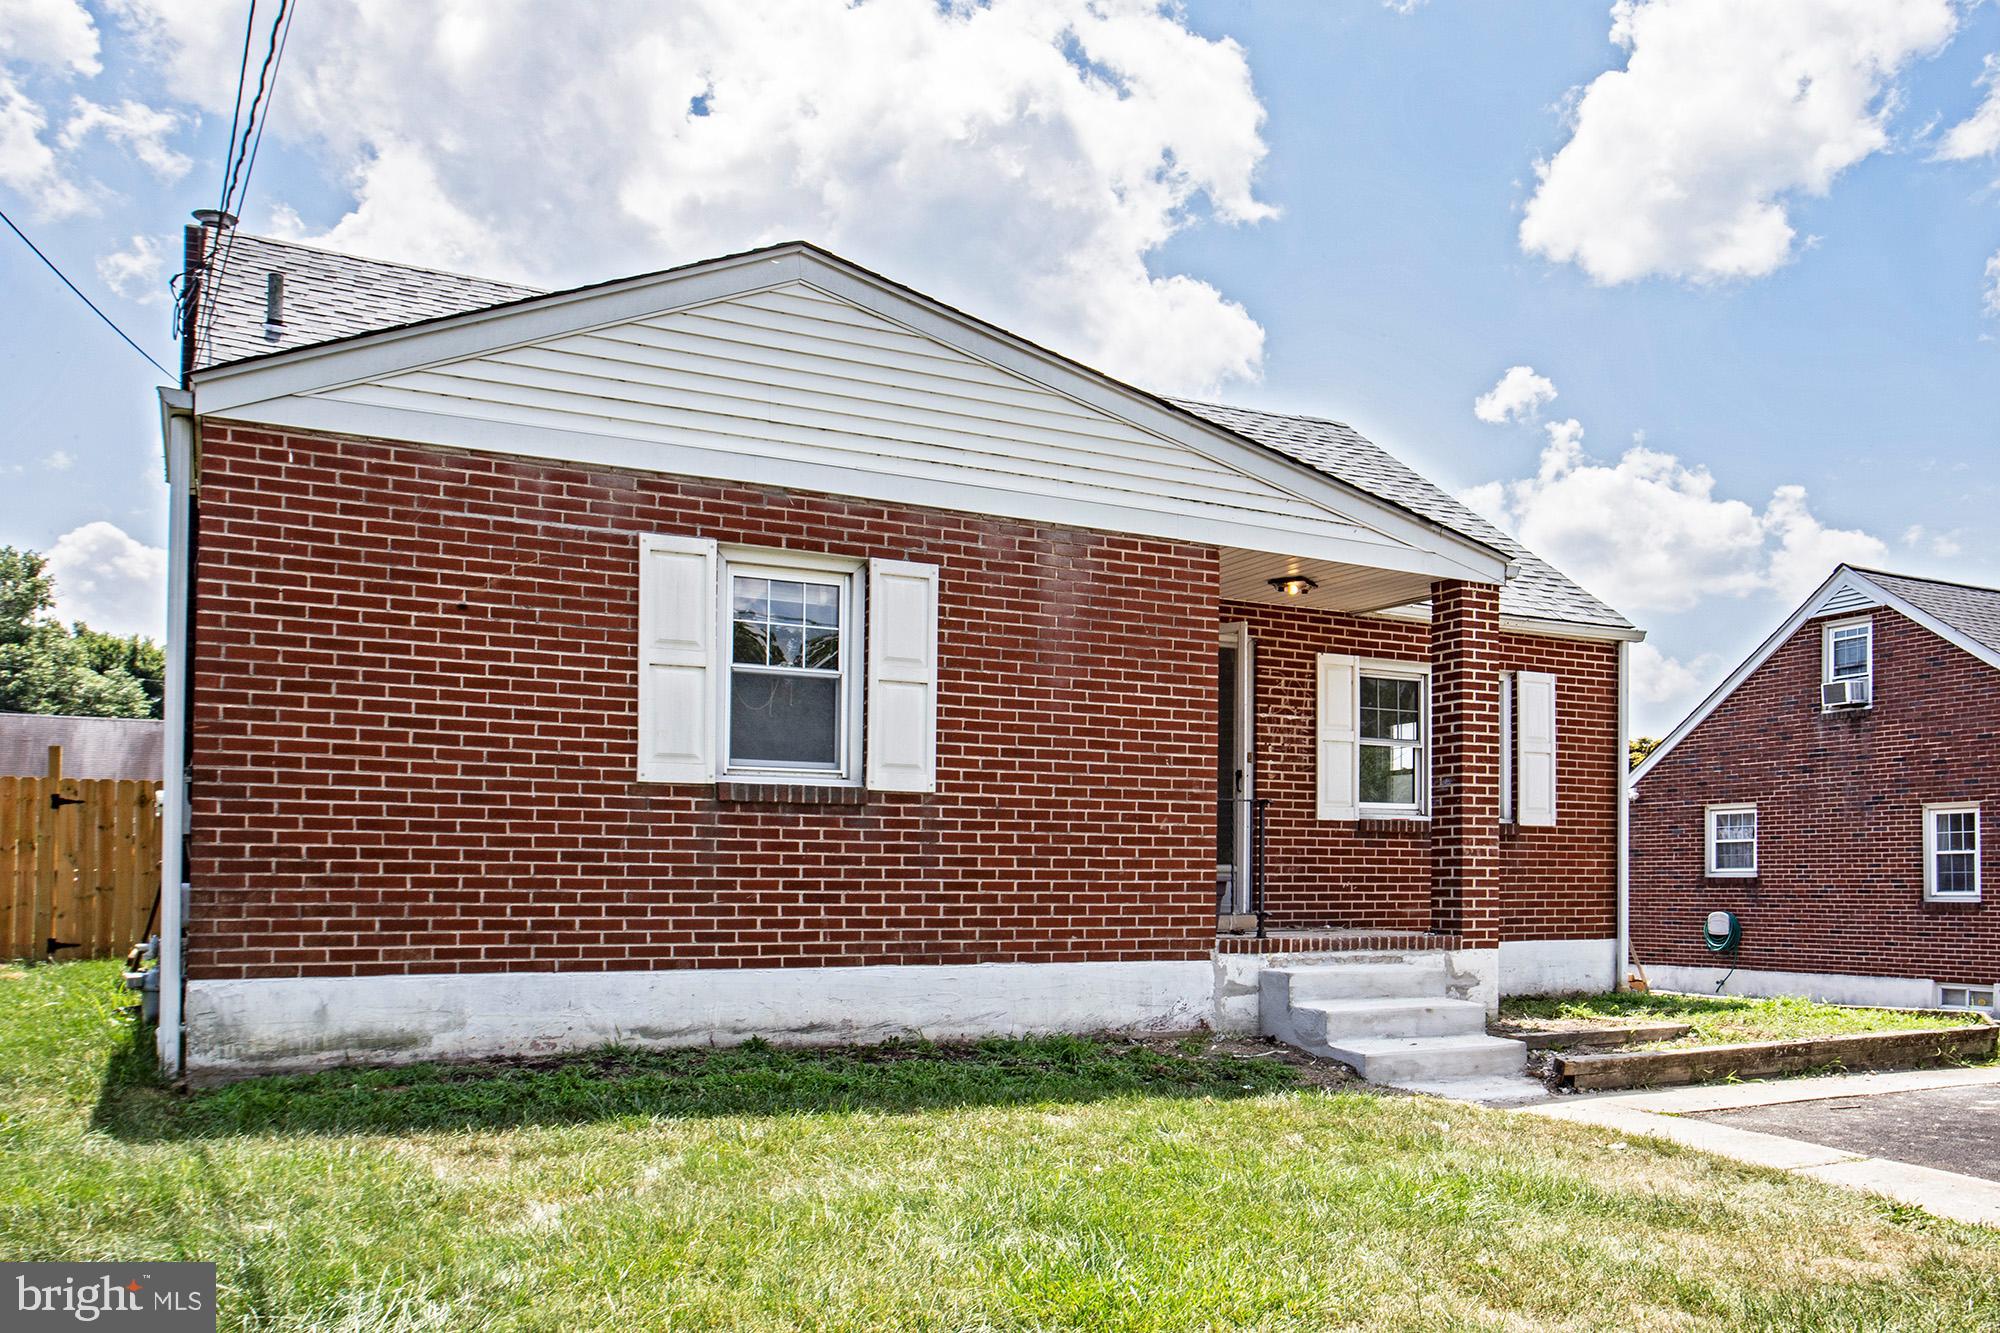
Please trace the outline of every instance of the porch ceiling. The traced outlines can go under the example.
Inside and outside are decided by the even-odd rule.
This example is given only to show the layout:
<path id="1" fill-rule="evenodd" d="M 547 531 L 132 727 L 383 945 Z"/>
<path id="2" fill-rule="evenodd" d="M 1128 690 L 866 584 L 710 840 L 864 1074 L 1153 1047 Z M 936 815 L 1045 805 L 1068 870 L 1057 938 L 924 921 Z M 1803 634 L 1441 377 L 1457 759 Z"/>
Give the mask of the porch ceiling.
<path id="1" fill-rule="evenodd" d="M 1221 595 L 1224 600 L 1259 602 L 1303 607 L 1320 611 L 1356 613 L 1381 610 L 1429 599 L 1432 583 L 1429 575 L 1304 559 L 1226 547 L 1221 552 Z M 1318 586 L 1300 597 L 1289 597 L 1271 586 L 1271 579 L 1303 574 Z"/>

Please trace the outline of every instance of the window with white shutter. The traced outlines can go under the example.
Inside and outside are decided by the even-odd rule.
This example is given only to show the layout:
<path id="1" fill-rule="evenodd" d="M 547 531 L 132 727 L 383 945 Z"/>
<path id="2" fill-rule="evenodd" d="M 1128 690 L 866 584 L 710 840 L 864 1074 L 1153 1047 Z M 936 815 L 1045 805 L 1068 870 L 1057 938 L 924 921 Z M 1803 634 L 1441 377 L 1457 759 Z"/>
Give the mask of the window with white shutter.
<path id="1" fill-rule="evenodd" d="M 937 657 L 939 568 L 933 564 L 876 559 L 869 564 L 869 601 L 867 786 L 873 790 L 933 792 L 936 782 Z"/>
<path id="2" fill-rule="evenodd" d="M 716 633 L 717 545 L 711 539 L 647 534 L 639 539 L 638 776 L 640 781 L 707 782 L 715 777 L 714 661 Z"/>
<path id="3" fill-rule="evenodd" d="M 1322 820 L 1357 820 L 1359 812 L 1356 792 L 1358 762 L 1356 753 L 1357 671 L 1356 660 L 1350 655 L 1320 654 L 1317 659 L 1316 685 L 1317 817 Z"/>
<path id="4" fill-rule="evenodd" d="M 1557 820 L 1556 725 L 1556 687 L 1554 675 L 1524 671 L 1516 673 L 1514 691 L 1515 761 L 1513 766 L 1516 786 L 1514 808 L 1517 824 L 1524 826 L 1554 826 Z"/>

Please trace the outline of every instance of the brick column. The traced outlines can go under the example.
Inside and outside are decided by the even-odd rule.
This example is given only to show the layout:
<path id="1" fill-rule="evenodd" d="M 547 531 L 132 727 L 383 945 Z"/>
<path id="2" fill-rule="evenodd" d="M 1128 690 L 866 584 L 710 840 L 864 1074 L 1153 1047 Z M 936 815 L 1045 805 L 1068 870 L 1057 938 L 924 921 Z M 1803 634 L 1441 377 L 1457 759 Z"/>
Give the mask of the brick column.
<path id="1" fill-rule="evenodd" d="M 1495 948 L 1499 941 L 1499 739 L 1498 678 L 1495 655 L 1498 626 L 1498 588 L 1494 585 L 1441 580 L 1432 585 L 1431 785 L 1432 928 L 1460 936 L 1466 948 Z"/>

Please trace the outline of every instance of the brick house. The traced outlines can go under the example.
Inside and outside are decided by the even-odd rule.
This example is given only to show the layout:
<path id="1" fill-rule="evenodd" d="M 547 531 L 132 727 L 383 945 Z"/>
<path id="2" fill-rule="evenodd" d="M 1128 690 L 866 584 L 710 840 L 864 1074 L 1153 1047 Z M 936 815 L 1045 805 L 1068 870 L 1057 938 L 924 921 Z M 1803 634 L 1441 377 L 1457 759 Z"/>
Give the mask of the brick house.
<path id="1" fill-rule="evenodd" d="M 1150 396 L 810 246 L 794 243 L 561 293 L 542 292 L 190 227 L 186 386 L 161 395 L 172 489 L 170 771 L 188 774 L 164 937 L 162 1057 L 193 1074 L 556 1049 L 612 1041 L 817 1040 L 1259 1023 L 1258 975 L 1276 959 L 1419 956 L 1482 1007 L 1504 990 L 1607 988 L 1617 979 L 1624 646 L 1641 635 L 1616 613 L 1344 424 Z"/>
<path id="2" fill-rule="evenodd" d="M 1647 758 L 1635 772 L 1631 824 L 1633 954 L 1655 985 L 1690 990 L 1799 995 L 1839 1002 L 1991 1009 L 2000 972 L 2000 919 L 1983 900 L 1983 804 L 2000 792 L 2000 673 L 2000 591 L 1842 566 Z M 1741 936 L 1732 948 L 1725 929 L 1706 942 L 1707 915 L 1733 913 Z"/>

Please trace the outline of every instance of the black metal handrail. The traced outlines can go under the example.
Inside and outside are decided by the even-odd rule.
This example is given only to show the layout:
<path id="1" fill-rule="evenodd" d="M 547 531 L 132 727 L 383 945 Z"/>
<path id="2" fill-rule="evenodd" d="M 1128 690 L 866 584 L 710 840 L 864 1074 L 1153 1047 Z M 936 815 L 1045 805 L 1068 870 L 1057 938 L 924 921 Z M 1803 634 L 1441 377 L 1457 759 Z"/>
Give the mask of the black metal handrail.
<path id="1" fill-rule="evenodd" d="M 1267 814 L 1271 798 L 1240 798 L 1236 801 L 1248 807 L 1249 819 L 1246 866 L 1249 885 L 1249 911 L 1257 919 L 1256 939 L 1266 938 L 1265 879 L 1265 862 L 1267 831 Z M 1233 914 L 1236 885 L 1233 878 L 1226 887 L 1219 883 L 1217 893 L 1218 915 Z M 1225 892 L 1230 900 L 1225 901 Z"/>

